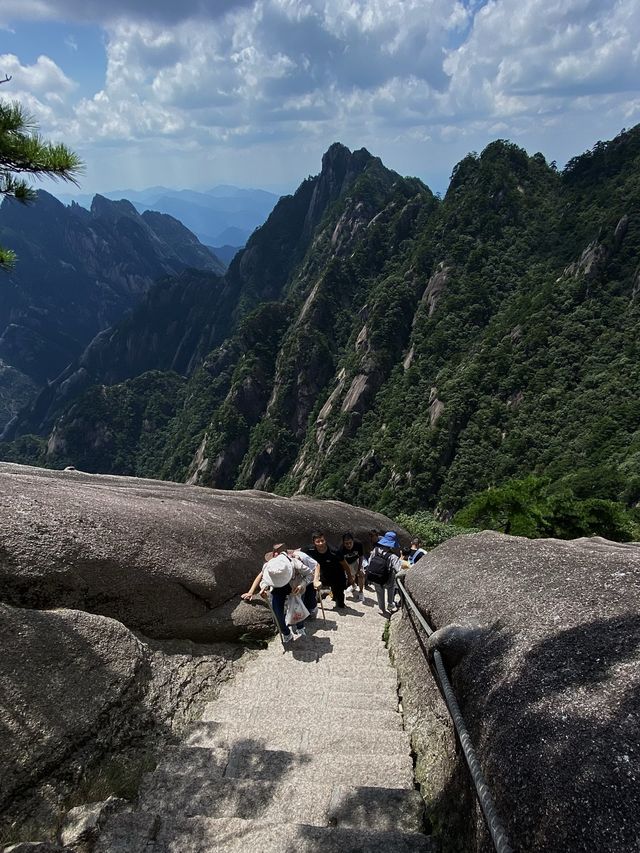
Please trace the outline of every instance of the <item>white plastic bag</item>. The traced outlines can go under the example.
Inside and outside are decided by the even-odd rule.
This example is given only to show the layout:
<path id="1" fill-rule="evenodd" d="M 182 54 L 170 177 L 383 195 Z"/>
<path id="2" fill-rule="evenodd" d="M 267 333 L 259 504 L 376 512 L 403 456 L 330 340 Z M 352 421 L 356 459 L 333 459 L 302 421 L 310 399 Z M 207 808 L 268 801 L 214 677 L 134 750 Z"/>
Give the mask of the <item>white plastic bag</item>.
<path id="1" fill-rule="evenodd" d="M 309 616 L 309 612 L 304 603 L 301 597 L 302 596 L 290 594 L 287 598 L 285 610 L 285 621 L 287 625 L 292 625 L 304 620 Z"/>

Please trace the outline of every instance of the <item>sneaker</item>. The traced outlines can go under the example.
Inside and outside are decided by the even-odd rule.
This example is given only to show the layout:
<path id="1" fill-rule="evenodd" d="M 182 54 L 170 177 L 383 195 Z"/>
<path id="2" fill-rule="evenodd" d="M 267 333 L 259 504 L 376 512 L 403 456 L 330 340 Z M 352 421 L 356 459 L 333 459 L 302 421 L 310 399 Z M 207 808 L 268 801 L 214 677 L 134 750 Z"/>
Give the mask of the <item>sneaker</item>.
<path id="1" fill-rule="evenodd" d="M 290 632 L 289 634 L 285 635 L 282 636 L 282 640 L 284 644 L 291 642 L 293 638 L 293 634 Z"/>
<path id="2" fill-rule="evenodd" d="M 310 618 L 316 618 L 318 613 L 318 607 L 314 607 L 310 612 L 309 615 Z"/>
<path id="3" fill-rule="evenodd" d="M 364 593 L 360 592 L 358 596 L 358 601 L 362 603 L 366 600 L 365 599 Z"/>
<path id="4" fill-rule="evenodd" d="M 382 616 L 387 616 L 386 611 L 382 610 L 383 609 L 378 609 L 378 614 Z"/>
<path id="5" fill-rule="evenodd" d="M 298 629 L 297 634 L 298 637 L 306 637 L 307 635 L 305 627 L 303 626 Z"/>

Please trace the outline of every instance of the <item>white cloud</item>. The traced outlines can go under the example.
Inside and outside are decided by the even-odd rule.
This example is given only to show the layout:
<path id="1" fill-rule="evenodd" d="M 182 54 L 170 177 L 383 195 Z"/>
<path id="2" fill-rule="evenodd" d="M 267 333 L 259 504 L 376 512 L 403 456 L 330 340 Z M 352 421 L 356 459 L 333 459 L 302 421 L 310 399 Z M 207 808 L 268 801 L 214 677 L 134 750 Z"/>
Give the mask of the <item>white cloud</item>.
<path id="1" fill-rule="evenodd" d="M 66 76 L 60 67 L 47 56 L 40 55 L 33 65 L 22 65 L 17 56 L 10 54 L 0 55 L 0 67 L 3 73 L 12 78 L 12 97 L 14 92 L 22 94 L 46 95 L 48 93 L 68 93 L 76 88 L 76 83 Z"/>
<path id="2" fill-rule="evenodd" d="M 228 163 L 250 149 L 265 158 L 270 147 L 280 152 L 290 170 L 305 156 L 313 157 L 316 168 L 322 148 L 337 139 L 356 147 L 367 144 L 375 153 L 404 152 L 407 173 L 430 151 L 439 162 L 480 148 L 498 134 L 535 149 L 554 141 L 558 151 L 572 155 L 593 141 L 586 133 L 602 138 L 639 119 L 640 61 L 640 4 L 635 0 L 495 0 L 473 3 L 450 0 L 189 0 L 160 0 L 152 6 L 145 0 L 2 0 L 1 18 L 11 23 L 16 16 L 101 21 L 106 33 L 107 69 L 103 89 L 69 107 L 73 84 L 56 64 L 42 56 L 34 66 L 19 66 L 23 79 L 19 89 L 46 111 L 39 119 L 74 145 L 151 145 L 178 158 L 187 150 L 192 161 Z"/>

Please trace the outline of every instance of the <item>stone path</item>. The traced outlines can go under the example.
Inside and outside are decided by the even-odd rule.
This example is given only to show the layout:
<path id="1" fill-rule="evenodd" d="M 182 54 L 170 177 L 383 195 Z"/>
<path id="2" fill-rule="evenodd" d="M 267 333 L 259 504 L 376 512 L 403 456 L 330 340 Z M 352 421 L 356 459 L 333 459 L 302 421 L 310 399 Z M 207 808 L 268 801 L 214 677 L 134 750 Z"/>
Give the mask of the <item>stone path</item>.
<path id="1" fill-rule="evenodd" d="M 325 600 L 326 624 L 321 615 L 308 625 L 308 636 L 294 640 L 285 650 L 277 638 L 222 690 L 218 699 L 207 706 L 202 721 L 191 729 L 183 745 L 166 751 L 156 770 L 144 781 L 136 811 L 114 816 L 103 832 L 95 853 L 205 853 L 212 851 L 267 853 L 356 853 L 413 853 L 436 850 L 431 839 L 423 834 L 423 804 L 414 784 L 409 742 L 398 706 L 395 674 L 382 638 L 385 623 L 368 592 L 365 604 L 348 601 L 346 610 L 336 612 L 331 601 Z"/>

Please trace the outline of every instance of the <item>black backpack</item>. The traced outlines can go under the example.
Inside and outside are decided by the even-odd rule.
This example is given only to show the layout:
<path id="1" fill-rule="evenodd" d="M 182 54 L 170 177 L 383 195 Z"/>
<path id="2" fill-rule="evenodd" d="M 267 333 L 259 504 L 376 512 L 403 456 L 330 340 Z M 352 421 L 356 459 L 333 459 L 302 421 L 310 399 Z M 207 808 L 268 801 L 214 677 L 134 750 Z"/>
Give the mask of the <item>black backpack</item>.
<path id="1" fill-rule="evenodd" d="M 391 563 L 390 559 L 392 553 L 383 551 L 376 547 L 370 556 L 366 574 L 367 581 L 371 583 L 383 585 L 387 583 L 391 575 Z"/>

